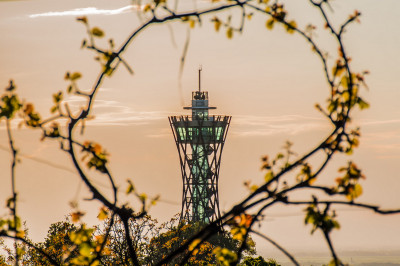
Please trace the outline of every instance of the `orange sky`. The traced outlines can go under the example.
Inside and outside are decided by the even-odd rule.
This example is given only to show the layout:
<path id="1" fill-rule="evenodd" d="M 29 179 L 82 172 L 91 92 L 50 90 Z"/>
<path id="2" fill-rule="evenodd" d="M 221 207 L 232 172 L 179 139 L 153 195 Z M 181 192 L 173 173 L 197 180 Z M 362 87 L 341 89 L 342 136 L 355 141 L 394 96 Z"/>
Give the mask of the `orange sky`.
<path id="1" fill-rule="evenodd" d="M 256 15 L 251 21 L 247 21 L 244 33 L 228 40 L 223 32 L 216 33 L 208 18 L 204 19 L 202 27 L 197 27 L 190 32 L 191 40 L 182 79 L 182 92 L 178 85 L 179 60 L 186 37 L 186 24 L 174 23 L 169 26 L 158 25 L 141 33 L 124 56 L 136 73 L 132 77 L 123 67 L 102 85 L 95 108 L 96 120 L 88 127 L 86 138 L 101 142 L 111 154 L 111 169 L 121 187 L 127 178 L 131 178 L 140 190 L 152 195 L 160 193 L 163 201 L 151 210 L 152 216 L 165 220 L 180 211 L 181 183 L 178 156 L 166 116 L 183 112 L 182 106 L 189 104 L 190 92 L 197 88 L 197 67 L 203 65 L 202 87 L 209 92 L 211 105 L 219 107 L 213 114 L 225 114 L 234 116 L 224 151 L 220 176 L 220 206 L 224 211 L 247 194 L 242 184 L 246 179 L 260 184 L 263 175 L 259 170 L 261 155 L 275 155 L 287 140 L 294 142 L 294 149 L 300 154 L 316 144 L 330 130 L 330 126 L 312 106 L 318 102 L 324 105 L 328 90 L 318 58 L 312 54 L 310 47 L 298 36 L 286 34 L 280 26 L 270 32 L 265 27 L 265 18 Z M 83 75 L 80 87 L 91 87 L 100 68 L 90 52 L 78 49 L 85 34 L 84 27 L 75 21 L 76 16 L 87 14 L 91 25 L 100 27 L 119 45 L 140 22 L 129 6 L 131 1 L 64 1 L 37 0 L 32 1 L 0 1 L 0 85 L 6 86 L 10 77 L 15 80 L 21 97 L 33 102 L 42 113 L 47 115 L 51 105 L 51 94 L 68 86 L 63 78 L 66 71 L 80 71 Z M 361 145 L 352 158 L 363 170 L 367 176 L 361 201 L 380 204 L 388 208 L 400 207 L 398 164 L 400 157 L 399 65 L 400 61 L 399 1 L 386 1 L 380 5 L 371 0 L 338 0 L 333 2 L 335 21 L 341 21 L 356 8 L 362 12 L 362 23 L 353 25 L 344 40 L 353 60 L 353 66 L 358 72 L 367 69 L 372 73 L 367 79 L 370 90 L 361 93 L 372 107 L 364 112 L 355 112 L 354 124 L 362 127 Z M 70 211 L 68 201 L 86 197 L 86 190 L 81 186 L 69 160 L 52 141 L 38 142 L 39 133 L 23 129 L 14 131 L 17 143 L 25 157 L 17 169 L 21 216 L 27 221 L 32 237 L 37 240 L 44 236 L 50 223 L 61 220 Z M 354 209 L 342 208 L 339 217 L 343 228 L 333 235 L 340 249 L 351 247 L 377 250 L 383 248 L 400 249 L 400 216 L 382 217 Z M 309 228 L 304 227 L 301 209 L 287 209 L 282 207 L 273 209 L 266 215 L 265 232 L 293 250 L 302 250 L 304 246 L 322 250 L 326 248 L 319 235 L 309 237 Z M 10 195 L 9 176 L 9 154 L 2 149 L 8 146 L 3 122 L 0 131 L 0 168 L 0 203 Z M 317 24 L 321 21 L 306 1 L 286 1 L 289 14 L 302 26 L 312 21 Z M 340 156 L 332 162 L 321 180 L 337 177 L 336 168 L 351 158 Z M 317 37 L 335 59 L 335 49 L 320 26 Z M 93 223 L 98 204 L 81 201 L 81 206 L 88 211 L 87 222 Z M 56 168 L 28 158 L 44 159 L 68 170 Z M 70 105 L 79 106 L 79 97 L 69 97 Z M 273 247 L 260 245 L 258 249 L 263 253 L 271 251 Z M 181 8 L 192 8 L 192 1 L 182 2 Z M 96 176 L 98 184 L 107 183 Z M 234 10 L 226 14 L 238 15 Z M 6 213 L 5 209 L 0 209 L 0 215 Z"/>

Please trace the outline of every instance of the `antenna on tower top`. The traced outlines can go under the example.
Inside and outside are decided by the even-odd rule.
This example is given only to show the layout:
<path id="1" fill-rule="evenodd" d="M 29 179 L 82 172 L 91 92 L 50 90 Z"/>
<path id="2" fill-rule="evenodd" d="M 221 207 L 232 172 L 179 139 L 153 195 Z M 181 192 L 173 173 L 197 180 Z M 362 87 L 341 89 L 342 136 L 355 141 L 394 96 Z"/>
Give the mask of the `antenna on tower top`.
<path id="1" fill-rule="evenodd" d="M 199 74 L 199 92 L 201 92 L 201 77 L 202 65 L 200 65 L 199 68 L 198 72 Z"/>

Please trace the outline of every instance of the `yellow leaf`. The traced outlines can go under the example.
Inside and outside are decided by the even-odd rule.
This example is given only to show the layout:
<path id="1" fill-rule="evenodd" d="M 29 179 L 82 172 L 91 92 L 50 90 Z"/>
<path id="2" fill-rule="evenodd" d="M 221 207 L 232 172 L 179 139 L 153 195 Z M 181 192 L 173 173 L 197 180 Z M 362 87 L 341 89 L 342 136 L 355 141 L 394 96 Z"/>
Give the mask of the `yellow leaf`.
<path id="1" fill-rule="evenodd" d="M 339 76 L 343 73 L 345 69 L 343 65 L 339 62 L 338 63 L 338 64 L 332 68 L 332 74 L 335 76 Z"/>
<path id="2" fill-rule="evenodd" d="M 215 18 L 214 23 L 214 27 L 217 32 L 218 32 L 222 23 L 221 22 L 218 18 Z"/>
<path id="3" fill-rule="evenodd" d="M 105 65 L 103 65 L 102 70 L 106 75 L 110 77 L 113 73 L 115 69 L 111 67 L 107 64 Z"/>
<path id="4" fill-rule="evenodd" d="M 72 81 L 74 81 L 82 77 L 82 75 L 78 72 L 74 72 L 73 74 L 69 76 L 69 79 Z M 67 75 L 66 76 L 67 78 Z"/>
<path id="5" fill-rule="evenodd" d="M 91 33 L 93 36 L 98 37 L 100 38 L 104 36 L 104 32 L 99 28 L 98 27 L 94 27 L 93 29 L 92 27 Z"/>
<path id="6" fill-rule="evenodd" d="M 80 219 L 82 219 L 80 218 L 86 214 L 80 211 L 78 211 L 71 214 L 71 216 L 72 222 L 77 223 L 75 222 L 79 222 Z"/>
<path id="7" fill-rule="evenodd" d="M 317 180 L 315 179 L 317 178 L 313 177 L 309 179 L 308 180 L 308 184 L 311 185 Z"/>
<path id="8" fill-rule="evenodd" d="M 343 92 L 342 96 L 344 101 L 347 102 L 349 101 L 350 97 L 349 90 L 348 92 L 347 90 Z"/>
<path id="9" fill-rule="evenodd" d="M 102 207 L 100 210 L 100 211 L 97 217 L 99 220 L 103 220 L 107 218 L 108 218 L 108 209 L 106 207 Z"/>
<path id="10" fill-rule="evenodd" d="M 145 13 L 151 10 L 151 5 L 150 4 L 146 4 L 144 8 L 143 9 L 143 10 Z"/>
<path id="11" fill-rule="evenodd" d="M 287 24 L 289 25 L 286 25 L 286 30 L 289 34 L 293 34 L 294 33 L 296 28 L 297 28 L 297 23 L 295 21 L 291 21 Z"/>
<path id="12" fill-rule="evenodd" d="M 147 194 L 143 193 L 138 196 L 141 201 L 144 202 L 145 202 L 147 198 Z"/>
<path id="13" fill-rule="evenodd" d="M 274 25 L 274 20 L 275 19 L 271 18 L 266 22 L 266 25 L 267 29 L 272 30 Z"/>
<path id="14" fill-rule="evenodd" d="M 93 263 L 92 261 L 90 265 L 92 266 L 96 266 L 100 265 L 100 261 L 99 260 L 95 260 Z"/>
<path id="15" fill-rule="evenodd" d="M 268 182 L 274 178 L 274 176 L 272 172 L 273 171 L 268 171 L 270 172 L 267 172 L 264 178 L 266 183 L 267 182 Z"/>
<path id="16" fill-rule="evenodd" d="M 229 39 L 231 39 L 233 36 L 233 30 L 230 26 L 227 30 L 226 34 Z"/>
<path id="17" fill-rule="evenodd" d="M 91 149 L 94 153 L 98 155 L 102 152 L 102 148 L 100 144 L 94 143 Z"/>
<path id="18" fill-rule="evenodd" d="M 79 250 L 80 254 L 86 257 L 89 257 L 91 254 L 91 246 L 87 243 L 82 243 L 79 248 Z"/>
<path id="19" fill-rule="evenodd" d="M 160 197 L 158 194 L 156 197 L 152 199 L 151 204 L 152 205 L 156 205 L 156 204 L 158 201 Z"/>
<path id="20" fill-rule="evenodd" d="M 241 214 L 240 219 L 241 219 L 239 225 L 244 226 L 247 228 L 249 228 L 253 220 L 253 216 L 251 215 L 245 214 Z"/>
<path id="21" fill-rule="evenodd" d="M 189 24 L 190 28 L 194 28 L 195 26 L 195 20 L 190 19 L 189 22 Z"/>
<path id="22" fill-rule="evenodd" d="M 357 183 L 358 184 L 355 184 L 354 188 L 351 192 L 351 199 L 354 199 L 360 197 L 363 192 L 362 186 L 361 185 Z"/>
<path id="23" fill-rule="evenodd" d="M 102 235 L 97 235 L 96 234 L 95 239 L 98 244 L 102 244 L 104 242 L 104 238 L 106 238 Z"/>
<path id="24" fill-rule="evenodd" d="M 32 113 L 34 109 L 33 105 L 31 103 L 27 103 L 25 106 L 24 110 L 23 110 L 26 115 L 28 115 Z"/>
<path id="25" fill-rule="evenodd" d="M 190 244 L 188 249 L 190 250 L 188 251 L 193 251 L 201 241 L 200 239 L 197 239 L 193 240 L 191 244 Z"/>
<path id="26" fill-rule="evenodd" d="M 251 192 L 255 192 L 258 188 L 258 186 L 256 185 L 252 185 L 250 188 Z"/>
<path id="27" fill-rule="evenodd" d="M 25 232 L 21 230 L 22 231 L 18 231 L 16 235 L 17 237 L 24 238 L 25 236 Z"/>

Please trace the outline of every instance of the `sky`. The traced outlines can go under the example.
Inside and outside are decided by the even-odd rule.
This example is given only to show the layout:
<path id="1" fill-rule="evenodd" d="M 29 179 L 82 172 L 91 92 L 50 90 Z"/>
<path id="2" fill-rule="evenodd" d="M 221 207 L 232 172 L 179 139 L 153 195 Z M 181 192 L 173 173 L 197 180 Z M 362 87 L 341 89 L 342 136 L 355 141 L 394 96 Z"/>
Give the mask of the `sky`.
<path id="1" fill-rule="evenodd" d="M 179 64 L 188 31 L 187 25 L 179 22 L 148 28 L 137 37 L 123 56 L 135 72 L 132 76 L 122 67 L 102 84 L 94 109 L 95 120 L 89 123 L 82 140 L 90 139 L 102 144 L 111 155 L 110 166 L 118 184 L 123 188 L 127 178 L 131 178 L 139 190 L 151 195 L 161 194 L 161 200 L 149 213 L 161 221 L 165 221 L 181 210 L 181 176 L 178 156 L 167 116 L 186 113 L 181 107 L 189 105 L 191 92 L 197 89 L 197 68 L 202 65 L 202 88 L 208 91 L 211 105 L 219 108 L 212 113 L 233 116 L 223 155 L 220 176 L 220 209 L 227 210 L 249 193 L 242 183 L 248 180 L 260 184 L 263 178 L 260 168 L 260 157 L 267 154 L 272 156 L 281 150 L 287 139 L 294 143 L 293 149 L 300 155 L 318 144 L 332 127 L 314 108 L 315 103 L 324 104 L 329 92 L 319 60 L 312 52 L 309 45 L 298 36 L 286 34 L 283 28 L 277 27 L 272 31 L 266 30 L 264 17 L 256 15 L 246 23 L 243 34 L 235 33 L 232 39 L 227 39 L 224 31 L 216 32 L 209 16 L 204 18 L 202 25 L 190 30 L 190 42 L 182 77 L 179 78 Z M 63 79 L 65 71 L 80 71 L 83 77 L 79 84 L 81 88 L 90 88 L 100 70 L 92 52 L 80 49 L 81 42 L 86 37 L 84 27 L 74 19 L 78 16 L 87 15 L 91 26 L 98 26 L 106 32 L 106 38 L 98 43 L 106 46 L 108 38 L 113 38 L 118 47 L 140 23 L 134 2 L 123 0 L 110 1 L 21 0 L 17 1 L 0 1 L 0 86 L 6 87 L 11 77 L 16 83 L 21 97 L 34 104 L 42 114 L 47 115 L 52 104 L 51 95 L 60 90 L 65 90 L 68 85 Z M 331 182 L 338 175 L 337 168 L 351 159 L 362 169 L 366 176 L 360 201 L 381 205 L 386 208 L 400 208 L 400 190 L 399 167 L 400 153 L 399 66 L 400 60 L 399 1 L 389 0 L 380 3 L 370 0 L 337 0 L 332 3 L 334 11 L 329 13 L 335 23 L 342 21 L 356 9 L 362 12 L 361 23 L 352 24 L 343 40 L 352 59 L 352 66 L 357 71 L 369 70 L 371 74 L 366 78 L 369 88 L 361 93 L 371 106 L 367 111 L 355 111 L 353 124 L 362 128 L 361 144 L 352 157 L 339 155 L 332 162 L 321 177 L 321 182 Z M 60 151 L 57 143 L 51 140 L 40 142 L 40 132 L 24 129 L 14 129 L 15 139 L 23 157 L 17 169 L 17 186 L 20 196 L 20 214 L 29 228 L 29 235 L 36 241 L 43 239 L 50 223 L 62 220 L 70 212 L 69 201 L 78 200 L 81 208 L 88 212 L 83 221 L 94 223 L 99 204 L 83 200 L 89 194 L 79 180 L 67 155 Z M 352 208 L 340 207 L 337 214 L 343 228 L 332 235 L 339 250 L 400 250 L 400 215 L 384 217 Z M 262 227 L 265 233 L 295 252 L 328 250 L 321 236 L 316 233 L 311 237 L 309 233 L 311 228 L 304 225 L 302 209 L 279 206 L 268 211 Z M 286 5 L 290 15 L 302 28 L 311 22 L 317 25 L 316 39 L 329 53 L 331 60 L 335 60 L 336 48 L 324 30 L 317 12 L 305 1 L 287 0 Z M 0 130 L 0 202 L 4 202 L 11 193 L 9 174 L 10 155 L 7 151 L 7 138 L 2 121 Z M 179 1 L 180 10 L 206 7 L 207 2 Z M 263 254 L 275 254 L 272 247 L 257 240 L 259 252 Z M 103 177 L 94 175 L 94 180 L 106 193 L 110 192 Z M 71 95 L 67 99 L 74 108 L 78 108 L 83 99 Z M 240 13 L 234 10 L 223 13 L 221 17 L 233 16 L 233 24 Z M 5 215 L 6 209 L 0 207 L 0 215 Z M 123 199 L 137 205 L 132 198 Z"/>

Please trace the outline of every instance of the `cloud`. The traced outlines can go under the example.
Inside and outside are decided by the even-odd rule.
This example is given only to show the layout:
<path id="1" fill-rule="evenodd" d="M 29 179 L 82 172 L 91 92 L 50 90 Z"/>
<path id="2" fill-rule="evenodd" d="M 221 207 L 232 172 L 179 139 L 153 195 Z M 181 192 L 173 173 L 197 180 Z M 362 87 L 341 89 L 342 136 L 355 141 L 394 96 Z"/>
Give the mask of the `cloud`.
<path id="1" fill-rule="evenodd" d="M 141 111 L 135 110 L 128 106 L 123 105 L 116 101 L 110 100 L 96 99 L 94 104 L 92 113 L 95 119 L 87 121 L 87 125 L 103 125 L 101 126 L 114 125 L 124 126 L 131 125 L 143 125 L 148 124 L 152 121 L 166 119 L 169 113 L 165 111 Z M 69 106 L 72 110 L 80 110 L 82 106 L 86 105 L 86 100 L 84 98 L 77 96 L 72 96 L 65 102 L 68 102 Z"/>
<path id="2" fill-rule="evenodd" d="M 360 121 L 361 129 L 361 146 L 364 148 L 371 149 L 377 155 L 381 158 L 396 158 L 400 157 L 400 120 L 398 119 L 377 120 L 367 119 Z"/>
<path id="3" fill-rule="evenodd" d="M 171 130 L 168 126 L 167 128 L 161 128 L 159 129 L 157 134 L 148 134 L 147 137 L 154 138 L 171 138 L 172 135 Z"/>
<path id="4" fill-rule="evenodd" d="M 400 119 L 391 119 L 389 120 L 364 120 L 359 123 L 363 126 L 368 126 L 383 125 L 400 124 Z"/>
<path id="5" fill-rule="evenodd" d="M 297 115 L 268 116 L 267 116 L 236 115 L 232 119 L 232 125 L 231 130 L 234 135 L 242 137 L 255 136 L 265 136 L 279 134 L 295 135 L 303 132 L 326 129 L 329 125 L 324 119 L 312 117 Z"/>
<path id="6" fill-rule="evenodd" d="M 29 15 L 30 18 L 46 17 L 69 16 L 73 16 L 94 15 L 114 15 L 131 12 L 131 11 L 140 9 L 142 7 L 135 5 L 130 5 L 116 9 L 99 9 L 95 7 L 77 8 L 77 9 L 62 11 L 54 11 L 43 13 Z"/>

